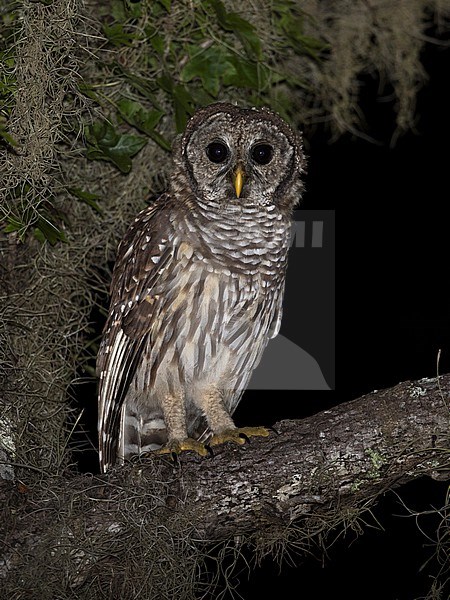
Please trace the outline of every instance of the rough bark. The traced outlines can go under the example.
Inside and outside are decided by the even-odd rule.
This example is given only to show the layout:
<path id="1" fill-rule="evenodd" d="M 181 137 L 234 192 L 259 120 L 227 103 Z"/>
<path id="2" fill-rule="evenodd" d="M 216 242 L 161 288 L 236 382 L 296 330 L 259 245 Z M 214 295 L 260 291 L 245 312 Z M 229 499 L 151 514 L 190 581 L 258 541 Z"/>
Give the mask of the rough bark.
<path id="1" fill-rule="evenodd" d="M 3 482 L 0 488 L 0 504 L 6 508 L 6 542 L 0 554 L 0 573 L 19 566 L 34 553 L 33 548 L 45 539 L 55 547 L 75 543 L 79 572 L 87 567 L 85 550 L 80 550 L 84 539 L 89 539 L 89 565 L 98 561 L 97 553 L 110 552 L 124 535 L 131 519 L 141 527 L 155 518 L 169 530 L 175 522 L 195 540 L 214 541 L 270 530 L 313 519 L 335 523 L 337 513 L 342 514 L 346 508 L 369 507 L 381 492 L 423 475 L 443 479 L 450 478 L 449 423 L 450 374 L 438 378 L 402 383 L 390 389 L 378 391 L 299 421 L 282 421 L 275 424 L 270 438 L 254 438 L 245 446 L 225 445 L 216 450 L 209 459 L 183 453 L 176 465 L 168 459 L 158 456 L 143 460 L 105 476 L 79 476 L 61 483 L 53 480 L 29 490 L 24 482 Z M 66 537 L 64 544 L 55 540 L 60 534 Z M 49 530 L 54 538 L 48 541 Z"/>
<path id="2" fill-rule="evenodd" d="M 277 522 L 287 524 L 300 517 L 349 503 L 354 505 L 374 498 L 381 492 L 423 475 L 439 478 L 450 477 L 449 430 L 450 374 L 437 379 L 425 379 L 415 382 L 405 382 L 387 390 L 376 391 L 356 400 L 345 403 L 300 421 L 282 421 L 274 425 L 275 433 L 268 440 L 260 438 L 243 447 L 225 447 L 210 461 L 191 460 L 183 466 L 183 486 L 199 517 L 198 530 L 201 537 L 220 538 L 238 534 L 248 529 L 258 529 Z"/>

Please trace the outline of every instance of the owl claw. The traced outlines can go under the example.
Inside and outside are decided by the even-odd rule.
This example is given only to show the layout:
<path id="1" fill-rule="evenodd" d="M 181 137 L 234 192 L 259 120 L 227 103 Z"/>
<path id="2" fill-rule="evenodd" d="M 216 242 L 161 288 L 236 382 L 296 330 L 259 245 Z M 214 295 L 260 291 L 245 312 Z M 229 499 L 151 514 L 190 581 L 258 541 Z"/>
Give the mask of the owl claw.
<path id="1" fill-rule="evenodd" d="M 186 438 L 183 440 L 173 440 L 169 442 L 164 446 L 161 449 L 154 451 L 158 454 L 171 454 L 175 463 L 177 457 L 181 452 L 186 451 L 193 451 L 202 456 L 207 456 L 210 451 L 200 442 L 191 438 Z"/>
<path id="2" fill-rule="evenodd" d="M 250 437 L 260 436 L 265 437 L 269 436 L 269 430 L 264 427 L 242 427 L 244 428 L 229 429 L 217 434 L 214 434 L 209 442 L 209 446 L 219 445 L 229 441 L 241 445 L 250 442 Z"/>

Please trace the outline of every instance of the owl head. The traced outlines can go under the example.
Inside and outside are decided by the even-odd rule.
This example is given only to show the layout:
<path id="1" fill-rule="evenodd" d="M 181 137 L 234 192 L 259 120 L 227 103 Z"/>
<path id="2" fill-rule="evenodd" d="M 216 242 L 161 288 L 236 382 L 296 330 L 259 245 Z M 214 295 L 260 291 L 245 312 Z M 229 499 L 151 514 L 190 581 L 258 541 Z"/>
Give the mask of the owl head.
<path id="1" fill-rule="evenodd" d="M 300 199 L 302 188 L 301 176 L 304 172 L 305 164 L 301 138 L 280 116 L 268 109 L 242 108 L 226 103 L 217 103 L 198 110 L 188 123 L 185 132 L 174 142 L 173 155 L 175 171 L 171 186 L 190 190 L 192 198 L 201 200 L 206 203 L 224 206 L 228 204 L 262 206 L 276 205 L 282 210 L 290 211 Z"/>

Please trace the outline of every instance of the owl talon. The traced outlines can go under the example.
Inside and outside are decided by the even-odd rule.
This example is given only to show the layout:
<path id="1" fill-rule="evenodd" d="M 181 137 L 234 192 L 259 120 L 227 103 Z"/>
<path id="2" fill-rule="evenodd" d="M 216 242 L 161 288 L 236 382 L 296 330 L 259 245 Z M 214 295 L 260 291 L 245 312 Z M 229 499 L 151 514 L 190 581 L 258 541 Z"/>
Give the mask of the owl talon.
<path id="1" fill-rule="evenodd" d="M 270 434 L 270 430 L 265 427 L 259 426 L 257 427 L 247 427 L 239 428 L 239 432 L 250 442 L 249 438 L 254 437 L 268 437 Z"/>
<path id="2" fill-rule="evenodd" d="M 209 446 L 214 446 L 228 442 L 232 442 L 241 445 L 250 442 L 250 437 L 260 436 L 265 437 L 269 436 L 269 430 L 264 427 L 244 427 L 242 428 L 230 429 L 218 434 L 214 434 L 209 442 Z"/>
<path id="3" fill-rule="evenodd" d="M 184 451 L 192 451 L 196 452 L 199 456 L 206 456 L 209 454 L 209 450 L 200 442 L 191 438 L 186 438 L 183 440 L 173 440 L 165 445 L 160 449 L 155 451 L 155 453 L 160 454 L 171 454 L 174 462 L 177 462 L 177 458 L 180 453 Z"/>

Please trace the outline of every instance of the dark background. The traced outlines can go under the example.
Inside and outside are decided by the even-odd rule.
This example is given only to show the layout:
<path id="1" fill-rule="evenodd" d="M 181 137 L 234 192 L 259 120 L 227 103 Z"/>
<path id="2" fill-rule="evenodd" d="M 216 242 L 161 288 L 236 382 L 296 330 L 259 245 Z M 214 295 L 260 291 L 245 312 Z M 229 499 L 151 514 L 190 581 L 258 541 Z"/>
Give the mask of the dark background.
<path id="1" fill-rule="evenodd" d="M 373 144 L 357 139 L 344 138 L 332 144 L 327 143 L 328 133 L 319 128 L 308 140 L 309 169 L 303 205 L 305 209 L 336 209 L 337 306 L 336 390 L 327 392 L 283 392 L 262 396 L 260 392 L 247 391 L 236 415 L 238 424 L 257 421 L 268 424 L 283 418 L 301 418 L 376 389 L 392 386 L 404 380 L 436 376 L 438 349 L 442 350 L 439 369 L 441 373 L 450 372 L 450 301 L 448 289 L 450 244 L 449 219 L 445 210 L 450 199 L 448 189 L 450 122 L 450 92 L 448 88 L 450 69 L 450 51 L 443 46 L 427 44 L 422 59 L 430 80 L 418 94 L 416 131 L 402 136 L 392 149 L 389 145 L 395 125 L 392 101 L 376 99 L 379 83 L 376 77 L 362 76 L 363 90 L 361 104 L 368 121 L 368 133 L 381 143 Z M 443 506 L 448 485 L 424 478 L 396 490 L 402 500 L 393 492 L 386 493 L 366 519 L 369 525 L 360 537 L 350 530 L 334 544 L 325 557 L 318 549 L 313 557 L 295 557 L 295 567 L 285 565 L 280 572 L 272 560 L 266 560 L 249 578 L 242 572 L 238 589 L 245 600 L 267 597 L 275 591 L 280 596 L 307 599 L 344 598 L 348 599 L 407 600 L 422 597 L 428 593 L 439 566 L 433 558 L 421 569 L 435 551 L 433 543 L 439 518 L 436 514 L 419 518 L 421 532 L 401 501 L 413 510 L 424 511 Z M 450 597 L 448 588 L 440 597 L 445 600 Z M 386 100 L 392 90 L 386 89 Z"/>
<path id="2" fill-rule="evenodd" d="M 294 210 L 294 221 L 304 223 L 304 236 L 297 230 L 299 234 L 291 245 L 288 261 L 288 267 L 283 305 L 283 315 L 280 333 L 299 346 L 317 361 L 328 387 L 335 389 L 335 217 L 335 210 L 317 210 L 303 209 L 301 204 L 298 210 Z M 322 241 L 320 247 L 313 245 L 315 223 L 322 224 L 322 233 L 321 240 L 316 231 L 315 243 Z M 302 373 L 298 373 L 298 385 L 294 388 L 302 390 Z M 270 343 L 266 353 L 270 352 Z"/>

